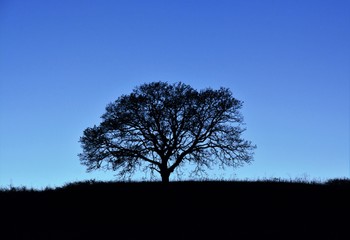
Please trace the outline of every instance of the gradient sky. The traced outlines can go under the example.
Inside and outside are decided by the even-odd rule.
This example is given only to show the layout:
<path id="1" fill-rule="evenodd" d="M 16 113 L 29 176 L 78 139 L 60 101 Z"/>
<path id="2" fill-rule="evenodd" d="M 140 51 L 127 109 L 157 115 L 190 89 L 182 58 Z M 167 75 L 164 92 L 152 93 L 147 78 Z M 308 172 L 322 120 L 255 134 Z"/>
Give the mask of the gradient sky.
<path id="1" fill-rule="evenodd" d="M 77 156 L 82 150 L 78 141 L 85 128 L 98 124 L 107 104 L 122 95 L 130 93 L 135 86 L 152 81 L 184 82 L 197 89 L 226 87 L 230 88 L 236 98 L 244 101 L 243 112 L 247 130 L 243 137 L 257 145 L 254 163 L 240 168 L 223 172 L 209 171 L 210 177 L 249 179 L 280 177 L 290 179 L 306 177 L 310 180 L 349 177 L 350 171 L 349 112 L 350 106 L 350 1 L 332 0 L 240 1 L 202 0 L 92 1 L 0 0 L 0 187 L 25 186 L 38 188 L 59 186 L 68 182 L 90 179 L 103 180 L 115 180 L 113 172 L 102 172 L 86 173 Z"/>

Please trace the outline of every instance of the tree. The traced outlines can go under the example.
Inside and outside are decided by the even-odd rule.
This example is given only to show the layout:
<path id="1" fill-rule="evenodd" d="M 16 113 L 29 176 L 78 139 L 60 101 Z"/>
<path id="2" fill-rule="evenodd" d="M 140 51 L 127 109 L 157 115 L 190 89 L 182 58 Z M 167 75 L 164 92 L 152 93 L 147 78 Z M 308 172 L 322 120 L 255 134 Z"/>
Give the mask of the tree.
<path id="1" fill-rule="evenodd" d="M 162 182 L 169 183 L 169 176 L 177 168 L 183 166 L 187 161 L 195 164 L 194 172 L 202 171 L 207 167 L 217 164 L 222 167 L 228 166 L 236 167 L 253 160 L 253 150 L 256 146 L 241 138 L 243 122 L 243 118 L 239 110 L 242 106 L 242 102 L 234 98 L 229 89 L 225 88 L 214 90 L 210 88 L 198 91 L 188 85 L 181 83 L 169 84 L 165 82 L 152 82 L 135 88 L 131 94 L 121 96 L 114 102 L 107 105 L 106 111 L 102 116 L 102 122 L 97 126 L 85 129 L 80 140 L 83 151 L 79 156 L 81 163 L 87 167 L 88 172 L 99 168 L 117 171 L 120 177 L 131 176 L 137 169 L 150 170 L 152 175 L 156 170 L 161 176 Z"/>

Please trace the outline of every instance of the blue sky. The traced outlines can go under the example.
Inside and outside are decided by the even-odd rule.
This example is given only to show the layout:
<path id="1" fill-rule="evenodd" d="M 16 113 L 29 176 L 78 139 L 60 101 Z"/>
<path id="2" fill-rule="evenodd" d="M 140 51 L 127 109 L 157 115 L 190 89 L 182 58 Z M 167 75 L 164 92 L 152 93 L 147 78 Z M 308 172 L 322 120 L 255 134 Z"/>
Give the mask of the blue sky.
<path id="1" fill-rule="evenodd" d="M 224 172 L 209 171 L 210 176 L 244 179 L 270 178 L 274 177 L 291 178 L 305 177 L 322 180 L 339 177 L 349 177 L 350 171 L 350 124 L 349 119 L 350 95 L 350 1 L 313 0 L 261 1 L 199 1 L 192 0 L 184 1 L 116 1 L 19 1 L 1 0 L 0 5 L 0 188 L 11 185 L 32 187 L 59 186 L 67 182 L 90 179 L 114 180 L 113 172 L 102 172 L 86 173 L 77 156 L 81 149 L 78 141 L 84 129 L 98 123 L 106 105 L 122 94 L 129 94 L 135 86 L 152 81 L 184 82 L 198 89 L 228 87 L 238 99 L 244 101 L 243 112 L 247 130 L 243 136 L 258 146 L 253 163 L 237 169 L 228 169 Z"/>

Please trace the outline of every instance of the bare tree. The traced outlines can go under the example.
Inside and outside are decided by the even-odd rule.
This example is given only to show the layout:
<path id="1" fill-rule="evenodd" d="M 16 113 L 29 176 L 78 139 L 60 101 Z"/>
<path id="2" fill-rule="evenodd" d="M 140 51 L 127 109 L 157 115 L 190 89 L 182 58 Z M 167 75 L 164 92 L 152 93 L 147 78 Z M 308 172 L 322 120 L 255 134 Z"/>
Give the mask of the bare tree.
<path id="1" fill-rule="evenodd" d="M 103 114 L 101 123 L 85 130 L 80 140 L 83 150 L 79 156 L 82 164 L 87 166 L 88 171 L 101 168 L 115 170 L 120 177 L 130 176 L 138 169 L 149 169 L 151 173 L 155 171 L 161 174 L 162 182 L 169 183 L 169 176 L 175 169 L 182 166 L 187 162 L 195 163 L 195 171 L 199 171 L 216 164 L 234 167 L 251 162 L 255 146 L 240 137 L 244 130 L 242 126 L 243 118 L 239 111 L 242 106 L 242 102 L 234 98 L 229 89 L 225 88 L 214 90 L 210 88 L 198 91 L 188 85 L 181 83 L 169 84 L 165 82 L 152 82 L 135 88 L 131 94 L 121 96 L 114 102 L 107 105 L 105 114 Z"/>

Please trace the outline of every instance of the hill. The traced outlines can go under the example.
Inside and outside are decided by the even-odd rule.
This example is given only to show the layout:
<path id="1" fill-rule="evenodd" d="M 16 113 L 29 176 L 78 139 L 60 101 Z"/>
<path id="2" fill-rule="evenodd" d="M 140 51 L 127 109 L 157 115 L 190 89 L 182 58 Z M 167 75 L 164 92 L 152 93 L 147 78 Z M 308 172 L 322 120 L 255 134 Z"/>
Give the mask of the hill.
<path id="1" fill-rule="evenodd" d="M 99 182 L 89 181 L 69 184 L 61 188 L 39 191 L 22 189 L 14 189 L 0 192 L 1 220 L 1 239 L 204 239 L 254 239 L 258 238 L 289 239 L 344 239 L 344 234 L 348 234 L 348 219 L 350 212 L 350 181 L 332 181 L 325 184 L 263 181 L 249 182 L 206 181 L 202 182 L 173 182 L 165 186 L 159 182 Z"/>

